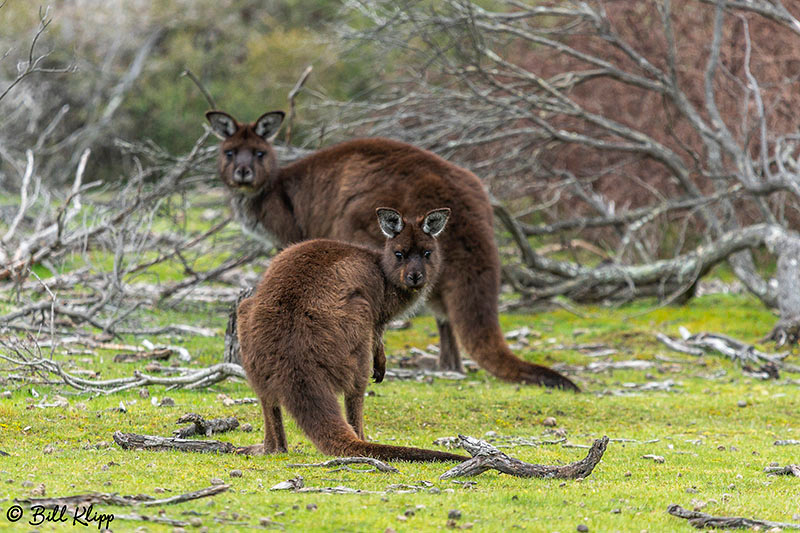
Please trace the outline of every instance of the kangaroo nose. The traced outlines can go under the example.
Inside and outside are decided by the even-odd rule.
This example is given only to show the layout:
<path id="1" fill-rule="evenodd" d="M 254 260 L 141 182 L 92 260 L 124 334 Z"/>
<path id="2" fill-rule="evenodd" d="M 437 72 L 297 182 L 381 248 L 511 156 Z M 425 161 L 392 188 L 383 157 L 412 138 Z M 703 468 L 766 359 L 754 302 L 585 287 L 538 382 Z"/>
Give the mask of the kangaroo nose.
<path id="1" fill-rule="evenodd" d="M 407 284 L 412 287 L 420 287 L 423 283 L 424 277 L 421 272 L 411 272 L 406 276 Z"/>
<path id="2" fill-rule="evenodd" d="M 241 184 L 247 184 L 253 182 L 253 171 L 248 167 L 241 166 L 235 169 L 234 176 L 234 182 Z"/>

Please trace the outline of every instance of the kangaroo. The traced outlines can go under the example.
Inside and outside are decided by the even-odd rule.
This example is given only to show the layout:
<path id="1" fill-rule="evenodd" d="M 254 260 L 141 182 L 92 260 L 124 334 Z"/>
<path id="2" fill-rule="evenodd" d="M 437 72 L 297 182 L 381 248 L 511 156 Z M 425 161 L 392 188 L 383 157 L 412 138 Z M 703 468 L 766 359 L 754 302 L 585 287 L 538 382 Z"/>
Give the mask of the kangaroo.
<path id="1" fill-rule="evenodd" d="M 284 167 L 279 167 L 271 143 L 285 116 L 280 110 L 266 113 L 253 123 L 241 124 L 228 114 L 220 111 L 209 111 L 206 116 L 213 130 L 221 139 L 218 166 L 219 174 L 230 194 L 233 211 L 245 232 L 274 244 L 287 245 L 311 238 L 328 238 L 381 247 L 383 236 L 373 221 L 375 207 L 386 205 L 405 213 L 417 208 L 423 211 L 447 204 L 453 211 L 452 229 L 441 238 L 440 247 L 447 260 L 438 282 L 432 288 L 428 302 L 435 315 L 440 337 L 440 368 L 463 371 L 456 339 L 481 367 L 503 380 L 580 391 L 571 380 L 547 367 L 526 362 L 516 357 L 506 343 L 498 319 L 498 298 L 500 287 L 500 262 L 493 229 L 493 211 L 487 194 L 476 175 L 429 152 L 401 142 L 380 138 L 352 140 L 324 149 Z"/>
<path id="2" fill-rule="evenodd" d="M 376 382 L 382 381 L 385 371 L 385 356 L 382 343 L 383 330 L 390 319 L 423 300 L 439 272 L 442 261 L 435 238 L 444 230 L 450 210 L 446 208 L 435 209 L 410 223 L 395 209 L 379 208 L 377 212 L 380 230 L 387 236 L 383 252 L 339 241 L 318 239 L 302 242 L 286 249 L 272 261 L 253 295 L 239 303 L 239 334 L 242 363 L 249 382 L 259 397 L 264 417 L 265 433 L 263 444 L 243 448 L 241 453 L 252 454 L 287 452 L 287 447 L 280 407 L 285 408 L 319 450 L 325 454 L 367 456 L 385 460 L 430 461 L 462 461 L 468 458 L 445 452 L 372 443 L 364 441 L 363 418 L 363 400 L 372 365 L 372 376 Z M 344 393 L 347 420 L 343 417 L 337 398 L 337 393 Z"/>

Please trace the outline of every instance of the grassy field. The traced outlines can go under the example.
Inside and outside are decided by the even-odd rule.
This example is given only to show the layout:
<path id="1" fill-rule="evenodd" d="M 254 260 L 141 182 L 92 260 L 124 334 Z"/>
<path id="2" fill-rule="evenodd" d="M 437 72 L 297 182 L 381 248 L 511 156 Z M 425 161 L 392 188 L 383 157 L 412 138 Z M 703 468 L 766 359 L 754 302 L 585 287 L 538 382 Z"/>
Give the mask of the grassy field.
<path id="1" fill-rule="evenodd" d="M 450 465 L 395 463 L 401 473 L 390 474 L 289 466 L 325 460 L 287 418 L 290 453 L 267 457 L 120 450 L 111 440 L 114 431 L 170 436 L 180 415 L 194 411 L 206 417 L 234 416 L 255 428 L 250 434 L 239 430 L 212 437 L 242 445 L 259 442 L 263 422 L 257 405 L 223 405 L 221 393 L 235 399 L 254 396 L 245 382 L 229 380 L 206 390 L 190 391 L 149 387 L 149 398 L 137 390 L 106 396 L 75 395 L 65 386 L 21 383 L 10 379 L 0 382 L 0 391 L 9 391 L 0 400 L 0 449 L 9 455 L 0 458 L 0 530 L 19 531 L 84 530 L 72 521 L 31 525 L 30 509 L 16 524 L 6 516 L 14 501 L 42 491 L 49 497 L 94 492 L 149 495 L 163 498 L 208 487 L 216 477 L 231 485 L 230 490 L 210 498 L 153 507 L 96 506 L 95 512 L 113 513 L 112 531 L 173 531 L 175 526 L 127 520 L 119 515 L 143 514 L 187 522 L 186 530 L 231 531 L 264 528 L 291 531 L 431 531 L 453 529 L 575 532 L 581 523 L 591 531 L 691 531 L 689 523 L 666 514 L 672 502 L 716 515 L 753 517 L 782 522 L 800 522 L 800 481 L 789 476 L 767 477 L 762 470 L 770 463 L 798 463 L 799 446 L 774 446 L 776 439 L 800 439 L 800 380 L 761 381 L 744 376 L 739 366 L 719 356 L 695 357 L 672 352 L 654 338 L 657 331 L 677 336 L 678 327 L 724 333 L 753 343 L 770 328 L 775 318 L 756 301 L 743 295 L 708 295 L 679 308 L 653 308 L 641 303 L 620 308 L 582 307 L 578 316 L 563 310 L 538 314 L 506 314 L 503 329 L 530 328 L 529 345 L 516 350 L 521 357 L 550 365 L 559 364 L 584 388 L 581 395 L 501 383 L 480 370 L 463 380 L 390 381 L 370 387 L 365 410 L 367 435 L 378 442 L 434 447 L 433 439 L 460 434 L 490 438 L 508 454 L 532 463 L 559 464 L 582 460 L 587 450 L 560 445 L 519 446 L 505 437 L 533 437 L 585 445 L 606 434 L 612 439 L 603 460 L 588 479 L 576 481 L 521 479 L 490 471 L 474 478 L 442 482 L 438 478 Z M 223 305 L 153 314 L 153 321 L 172 320 L 216 329 L 220 335 L 211 338 L 166 336 L 149 341 L 186 346 L 198 368 L 219 361 L 225 318 Z M 89 368 L 105 378 L 129 375 L 147 363 L 113 363 L 113 350 L 77 351 L 55 353 L 72 371 Z M 391 366 L 412 347 L 424 349 L 437 341 L 433 318 L 421 315 L 410 329 L 389 331 L 385 340 Z M 269 490 L 273 485 L 301 474 L 307 487 L 346 487 L 363 491 L 358 494 L 327 494 Z M 592 362 L 636 360 L 653 362 L 647 369 L 593 372 L 586 367 Z M 670 391 L 637 391 L 636 385 L 673 380 Z M 599 345 L 616 350 L 611 356 L 591 357 L 584 345 Z M 542 425 L 546 416 L 556 418 L 556 427 Z M 57 395 L 67 400 L 54 408 L 36 405 L 57 403 Z M 159 406 L 165 396 L 174 399 L 174 406 Z M 663 456 L 663 463 L 641 457 L 648 454 Z M 142 338 L 126 338 L 125 342 L 137 344 Z"/>

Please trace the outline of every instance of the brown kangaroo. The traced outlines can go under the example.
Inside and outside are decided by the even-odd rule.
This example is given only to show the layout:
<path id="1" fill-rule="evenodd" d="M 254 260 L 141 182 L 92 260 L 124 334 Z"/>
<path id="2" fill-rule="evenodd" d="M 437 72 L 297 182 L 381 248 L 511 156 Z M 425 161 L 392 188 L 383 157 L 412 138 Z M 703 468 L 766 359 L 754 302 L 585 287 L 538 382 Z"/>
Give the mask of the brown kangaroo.
<path id="1" fill-rule="evenodd" d="M 463 371 L 455 338 L 480 366 L 503 380 L 579 391 L 578 387 L 566 377 L 544 366 L 528 363 L 516 357 L 506 344 L 498 319 L 498 297 L 500 285 L 500 263 L 493 230 L 493 212 L 487 195 L 479 179 L 469 171 L 450 163 L 434 154 L 401 142 L 378 138 L 353 140 L 324 149 L 282 168 L 278 165 L 270 142 L 279 129 L 285 114 L 279 111 L 267 113 L 251 124 L 241 124 L 228 114 L 211 110 L 206 116 L 216 134 L 223 140 L 220 146 L 219 174 L 231 194 L 233 210 L 244 231 L 259 239 L 275 244 L 286 245 L 311 238 L 329 238 L 380 247 L 383 237 L 373 221 L 375 207 L 386 205 L 405 213 L 418 209 L 423 211 L 447 204 L 453 211 L 452 229 L 443 236 L 440 243 L 446 262 L 438 282 L 431 290 L 429 303 L 435 314 L 440 337 L 440 368 Z"/>
<path id="2" fill-rule="evenodd" d="M 394 209 L 378 208 L 379 229 L 387 236 L 383 252 L 339 241 L 316 239 L 297 244 L 280 253 L 271 263 L 253 296 L 239 303 L 238 331 L 242 363 L 250 383 L 260 399 L 265 423 L 264 443 L 242 449 L 242 453 L 264 453 L 287 452 L 287 447 L 280 407 L 286 408 L 318 449 L 325 454 L 367 456 L 385 460 L 430 461 L 462 461 L 468 458 L 444 452 L 371 443 L 364 440 L 363 419 L 363 401 L 371 367 L 375 382 L 382 381 L 385 370 L 385 357 L 382 342 L 383 329 L 390 319 L 422 300 L 439 273 L 441 260 L 435 237 L 443 231 L 450 211 L 446 208 L 433 210 L 411 223 Z M 338 393 L 344 393 L 347 419 L 343 418 L 337 398 Z"/>

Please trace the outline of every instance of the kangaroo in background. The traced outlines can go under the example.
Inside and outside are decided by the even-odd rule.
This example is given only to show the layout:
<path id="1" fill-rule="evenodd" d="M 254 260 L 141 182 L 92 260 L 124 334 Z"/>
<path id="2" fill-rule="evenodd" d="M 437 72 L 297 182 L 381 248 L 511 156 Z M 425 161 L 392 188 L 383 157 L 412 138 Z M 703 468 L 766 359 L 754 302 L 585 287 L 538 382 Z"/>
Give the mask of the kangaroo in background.
<path id="1" fill-rule="evenodd" d="M 371 443 L 364 440 L 363 419 L 363 399 L 370 373 L 377 383 L 383 380 L 385 369 L 385 357 L 382 342 L 383 330 L 390 319 L 422 301 L 440 271 L 441 260 L 436 238 L 444 229 L 450 210 L 446 208 L 433 210 L 411 222 L 394 209 L 378 208 L 379 229 L 387 236 L 383 252 L 339 241 L 316 239 L 297 244 L 280 253 L 271 263 L 253 295 L 239 303 L 239 334 L 242 363 L 249 381 L 259 398 L 264 416 L 265 434 L 263 444 L 247 447 L 241 452 L 252 454 L 286 452 L 287 447 L 280 406 L 288 410 L 308 437 L 324 454 L 343 456 L 367 456 L 385 460 L 430 461 L 462 461 L 468 458 L 444 452 Z M 338 393 L 344 393 L 347 419 L 343 418 L 337 398 Z"/>
<path id="2" fill-rule="evenodd" d="M 220 177 L 230 192 L 233 210 L 244 231 L 259 239 L 285 245 L 312 238 L 330 238 L 380 247 L 384 239 L 373 218 L 376 206 L 390 206 L 401 212 L 423 211 L 446 205 L 453 209 L 452 228 L 439 242 L 446 261 L 439 280 L 431 290 L 429 304 L 435 314 L 440 337 L 440 369 L 462 370 L 457 340 L 481 367 L 503 380 L 579 391 L 578 387 L 569 379 L 544 366 L 528 363 L 516 357 L 506 343 L 498 319 L 498 297 L 500 286 L 500 263 L 493 230 L 493 212 L 487 194 L 476 175 L 429 152 L 404 143 L 380 138 L 352 140 L 324 149 L 282 168 L 278 166 L 271 143 L 285 115 L 280 111 L 266 113 L 253 123 L 241 124 L 225 112 L 209 111 L 206 116 L 214 132 L 222 139 L 218 164 Z"/>

